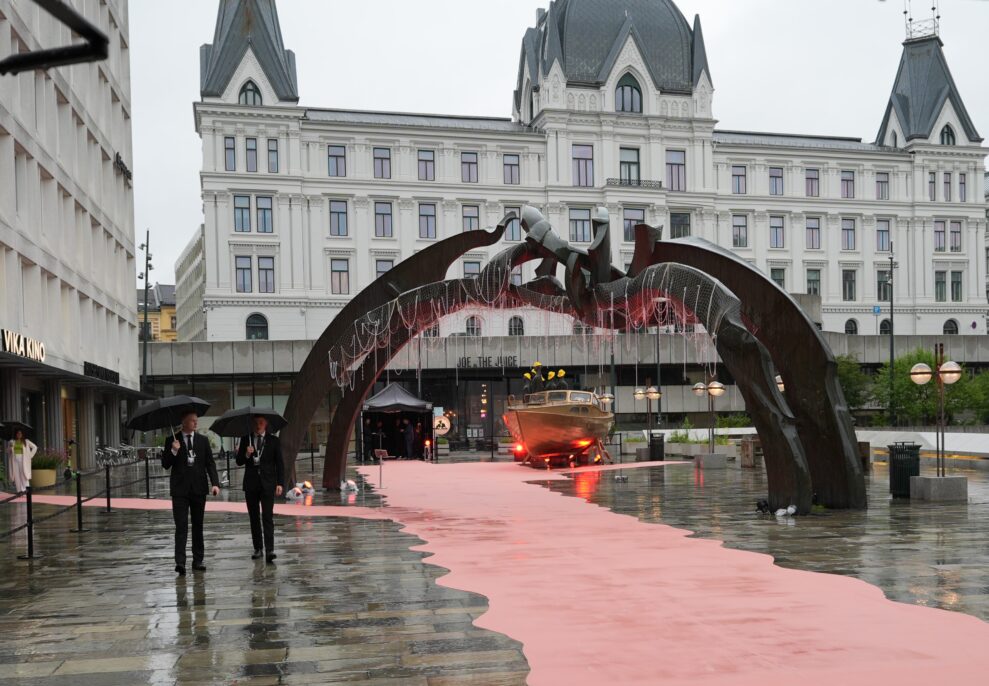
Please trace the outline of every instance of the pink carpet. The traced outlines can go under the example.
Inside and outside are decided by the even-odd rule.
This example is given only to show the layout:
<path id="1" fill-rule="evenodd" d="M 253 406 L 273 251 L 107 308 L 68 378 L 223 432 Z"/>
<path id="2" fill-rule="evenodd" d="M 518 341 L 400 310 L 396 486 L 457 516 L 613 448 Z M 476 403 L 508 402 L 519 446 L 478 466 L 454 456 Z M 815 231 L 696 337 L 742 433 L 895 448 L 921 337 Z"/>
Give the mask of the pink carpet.
<path id="1" fill-rule="evenodd" d="M 434 553 L 429 562 L 452 570 L 439 583 L 485 595 L 491 608 L 475 623 L 521 640 L 532 671 L 528 682 L 534 686 L 623 684 L 814 685 L 985 684 L 989 678 L 989 625 L 971 616 L 888 601 L 879 589 L 853 578 L 790 570 L 775 566 L 769 556 L 727 549 L 716 541 L 687 538 L 688 532 L 661 525 L 643 523 L 523 481 L 564 475 L 540 473 L 503 463 L 435 465 L 407 461 L 385 467 L 384 481 L 389 513 L 427 543 L 421 549 Z M 579 470 L 576 492 L 589 494 L 611 468 Z M 367 469 L 366 479 L 377 479 L 377 469 Z"/>
<path id="2" fill-rule="evenodd" d="M 888 601 L 878 588 L 849 577 L 797 571 L 775 566 L 769 556 L 723 548 L 718 541 L 686 538 L 689 532 L 663 525 L 647 524 L 525 482 L 565 478 L 563 474 L 534 471 L 508 463 L 431 464 L 400 461 L 384 466 L 385 510 L 351 507 L 276 505 L 276 514 L 306 516 L 347 516 L 396 520 L 427 543 L 419 549 L 433 553 L 427 561 L 451 570 L 439 583 L 486 596 L 490 609 L 475 623 L 521 641 L 531 668 L 531 685 L 669 684 L 871 686 L 987 683 L 989 668 L 989 625 L 971 616 Z M 575 469 L 576 493 L 587 496 L 619 466 Z M 170 509 L 168 500 L 113 499 L 114 509 Z M 245 512 L 243 503 L 209 502 L 208 511 Z M 74 500 L 66 496 L 37 496 L 39 503 L 66 504 Z M 377 467 L 362 470 L 370 482 L 378 480 Z"/>

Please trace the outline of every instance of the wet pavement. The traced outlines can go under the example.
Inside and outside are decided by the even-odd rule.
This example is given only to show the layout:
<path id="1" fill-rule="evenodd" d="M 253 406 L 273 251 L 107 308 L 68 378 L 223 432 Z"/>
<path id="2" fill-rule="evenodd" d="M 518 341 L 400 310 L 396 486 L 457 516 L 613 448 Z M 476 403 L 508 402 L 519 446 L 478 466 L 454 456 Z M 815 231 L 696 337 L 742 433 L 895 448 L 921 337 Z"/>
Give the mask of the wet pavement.
<path id="1" fill-rule="evenodd" d="M 436 585 L 445 570 L 423 563 L 424 553 L 409 550 L 423 541 L 403 533 L 398 523 L 342 517 L 276 517 L 276 566 L 253 561 L 247 515 L 207 513 L 206 520 L 207 571 L 177 577 L 173 569 L 171 512 L 117 510 L 110 515 L 85 507 L 85 525 L 92 530 L 78 535 L 67 530 L 76 522 L 71 512 L 39 524 L 35 536 L 38 559 L 32 563 L 15 559 L 24 552 L 23 533 L 0 544 L 0 684 L 78 685 L 153 684 L 306 684 L 355 683 L 400 686 L 446 686 L 454 684 L 524 685 L 529 670 L 518 641 L 471 625 L 488 608 L 484 597 Z M 0 505 L 0 532 L 17 523 L 22 506 Z M 377 495 L 363 492 L 345 499 L 356 505 L 380 505 Z M 143 482 L 118 491 L 144 494 Z M 339 496 L 318 495 L 319 500 L 341 505 Z M 53 506 L 36 506 L 36 517 L 55 510 Z M 223 492 L 231 500 L 241 499 L 240 491 Z"/>
<path id="2" fill-rule="evenodd" d="M 773 555 L 776 564 L 788 568 L 856 577 L 880 588 L 891 600 L 961 612 L 989 621 L 989 477 L 984 470 L 950 470 L 952 475 L 966 475 L 969 480 L 969 504 L 927 504 L 890 498 L 888 472 L 884 464 L 876 464 L 867 479 L 869 506 L 867 511 L 820 511 L 805 517 L 782 518 L 756 513 L 755 503 L 767 493 L 764 473 L 730 466 L 727 470 L 698 471 L 690 463 L 659 468 L 625 470 L 627 482 L 615 481 L 610 475 L 597 473 L 577 474 L 573 480 L 545 482 L 545 487 L 648 522 L 659 522 L 695 532 L 695 536 L 724 541 L 725 547 Z"/>
<path id="3" fill-rule="evenodd" d="M 297 684 L 350 683 L 428 686 L 455 684 L 524 685 L 530 669 L 518 640 L 472 625 L 489 608 L 485 597 L 436 584 L 447 571 L 424 562 L 426 554 L 409 550 L 424 543 L 394 522 L 344 517 L 276 517 L 277 566 L 250 561 L 250 535 L 246 515 L 211 513 L 206 518 L 207 571 L 177 578 L 172 568 L 171 513 L 118 510 L 111 514 L 85 509 L 85 534 L 69 533 L 76 517 L 70 512 L 40 524 L 35 533 L 37 561 L 16 560 L 24 551 L 24 534 L 0 541 L 0 684 Z M 755 502 L 766 494 L 765 477 L 751 470 L 696 471 L 690 464 L 624 470 L 628 481 L 617 482 L 611 472 L 585 472 L 563 481 L 541 481 L 539 471 L 532 472 L 533 488 L 547 488 L 639 519 L 691 530 L 699 537 L 725 541 L 725 547 L 771 554 L 782 567 L 855 577 L 878 587 L 894 601 L 958 611 L 989 621 L 989 478 L 984 472 L 954 470 L 969 477 L 969 504 L 933 505 L 889 501 L 886 467 L 877 464 L 867 482 L 871 508 L 865 512 L 822 511 L 810 516 L 784 519 L 755 513 Z M 346 495 L 319 493 L 313 503 L 387 509 L 389 465 L 382 468 L 385 488 Z M 133 467 L 114 482 L 135 481 L 114 494 L 143 496 L 143 470 Z M 23 521 L 22 505 L 0 505 L 0 532 Z M 239 502 L 239 473 L 233 472 L 234 486 L 222 498 Z M 151 495 L 165 498 L 168 483 L 155 478 Z M 102 489 L 102 478 L 83 482 L 86 495 Z M 55 511 L 53 506 L 38 505 L 36 517 Z M 317 476 L 300 466 L 300 479 Z M 73 493 L 69 484 L 57 492 Z"/>

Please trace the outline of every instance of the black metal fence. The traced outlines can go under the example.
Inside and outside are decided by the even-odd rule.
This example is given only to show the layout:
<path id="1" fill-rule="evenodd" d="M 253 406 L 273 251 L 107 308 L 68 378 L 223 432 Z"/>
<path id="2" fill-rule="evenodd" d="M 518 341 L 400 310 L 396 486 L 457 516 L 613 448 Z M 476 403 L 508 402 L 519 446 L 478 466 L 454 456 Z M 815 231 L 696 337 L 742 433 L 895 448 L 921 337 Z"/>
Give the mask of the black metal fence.
<path id="1" fill-rule="evenodd" d="M 143 483 L 144 499 L 152 499 L 152 483 L 168 478 L 170 473 L 161 466 L 159 449 L 134 449 L 137 457 L 123 461 L 119 459 L 105 460 L 97 459 L 101 466 L 88 471 L 67 471 L 67 478 L 48 486 L 35 488 L 27 486 L 24 493 L 0 499 L 1 506 L 23 499 L 25 506 L 25 521 L 5 531 L 0 531 L 0 542 L 26 530 L 26 553 L 17 557 L 23 560 L 36 560 L 35 543 L 35 527 L 39 524 L 72 511 L 76 514 L 75 527 L 69 530 L 73 533 L 81 533 L 90 531 L 84 525 L 83 504 L 104 496 L 107 504 L 97 512 L 104 514 L 113 514 L 112 497 L 121 497 L 123 490 Z M 62 495 L 72 495 L 63 491 L 74 490 L 74 502 L 59 507 L 54 511 L 39 515 L 35 512 L 34 497 L 39 493 Z M 214 457 L 222 486 L 230 486 L 233 482 L 233 474 L 246 468 L 230 464 L 234 456 L 231 451 L 222 450 Z M 103 485 L 98 491 L 83 495 L 83 482 Z M 314 473 L 316 455 L 310 445 L 310 466 Z"/>

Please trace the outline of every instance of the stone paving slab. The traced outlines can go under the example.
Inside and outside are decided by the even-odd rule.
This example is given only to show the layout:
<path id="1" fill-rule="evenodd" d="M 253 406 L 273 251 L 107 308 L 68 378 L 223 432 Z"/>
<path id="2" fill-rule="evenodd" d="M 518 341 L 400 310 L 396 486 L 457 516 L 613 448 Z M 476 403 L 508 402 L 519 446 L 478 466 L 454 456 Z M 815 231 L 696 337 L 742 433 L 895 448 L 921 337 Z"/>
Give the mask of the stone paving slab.
<path id="1" fill-rule="evenodd" d="M 326 516 L 322 505 L 306 511 L 289 504 L 294 517 L 276 516 L 277 565 L 252 562 L 249 525 L 241 502 L 214 503 L 206 518 L 207 572 L 178 577 L 173 571 L 171 514 L 159 503 L 137 499 L 130 505 L 155 510 L 125 510 L 126 499 L 119 499 L 113 515 L 98 515 L 96 502 L 86 512 L 89 534 L 68 533 L 74 519 L 64 516 L 39 524 L 36 539 L 40 558 L 31 563 L 15 560 L 20 541 L 0 541 L 0 685 L 103 686 L 146 684 L 304 684 L 354 683 L 396 686 L 464 683 L 525 684 L 528 666 L 517 641 L 474 626 L 473 620 L 488 609 L 483 597 L 438 586 L 435 581 L 445 570 L 423 563 L 423 554 L 409 549 L 422 541 L 401 532 L 399 525 L 384 519 L 379 509 L 364 511 L 365 518 Z M 52 505 L 37 504 L 41 516 Z"/>

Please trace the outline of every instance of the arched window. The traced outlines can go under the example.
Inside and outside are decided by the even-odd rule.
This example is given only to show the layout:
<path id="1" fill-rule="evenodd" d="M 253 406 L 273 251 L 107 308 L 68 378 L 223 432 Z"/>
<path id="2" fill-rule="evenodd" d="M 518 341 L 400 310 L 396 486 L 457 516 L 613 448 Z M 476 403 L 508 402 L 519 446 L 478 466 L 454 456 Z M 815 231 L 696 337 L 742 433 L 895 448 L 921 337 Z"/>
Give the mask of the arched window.
<path id="1" fill-rule="evenodd" d="M 641 89 L 635 78 L 630 74 L 625 74 L 619 81 L 616 88 L 615 101 L 615 111 L 619 112 L 642 113 L 642 106 Z"/>
<path id="2" fill-rule="evenodd" d="M 255 106 L 262 106 L 262 99 L 260 91 L 257 85 L 252 80 L 248 80 L 241 89 L 239 95 L 239 103 L 244 105 Z"/>
<path id="3" fill-rule="evenodd" d="M 953 319 L 948 319 L 945 323 L 943 327 L 943 335 L 958 335 L 959 331 L 959 327 L 957 321 Z"/>
<path id="4" fill-rule="evenodd" d="M 845 324 L 845 335 L 858 335 L 858 322 L 854 319 L 848 319 Z"/>
<path id="5" fill-rule="evenodd" d="M 956 144 L 956 140 L 954 132 L 950 125 L 945 125 L 941 131 L 940 136 L 940 141 L 942 145 L 952 146 Z"/>
<path id="6" fill-rule="evenodd" d="M 522 318 L 518 316 L 514 316 L 510 318 L 508 326 L 508 336 L 524 336 L 524 322 Z"/>
<path id="7" fill-rule="evenodd" d="M 247 318 L 246 327 L 246 340 L 268 340 L 268 321 L 262 314 L 252 314 Z"/>
<path id="8" fill-rule="evenodd" d="M 477 337 L 482 335 L 482 328 L 480 319 L 475 316 L 467 317 L 465 329 L 466 335 L 472 337 Z"/>
<path id="9" fill-rule="evenodd" d="M 892 147 L 896 148 L 899 147 L 898 142 L 898 136 L 897 134 L 894 130 L 891 134 L 891 141 Z"/>
<path id="10" fill-rule="evenodd" d="M 880 335 L 889 335 L 891 332 L 891 323 L 889 319 L 883 319 L 880 323 L 879 331 Z"/>

